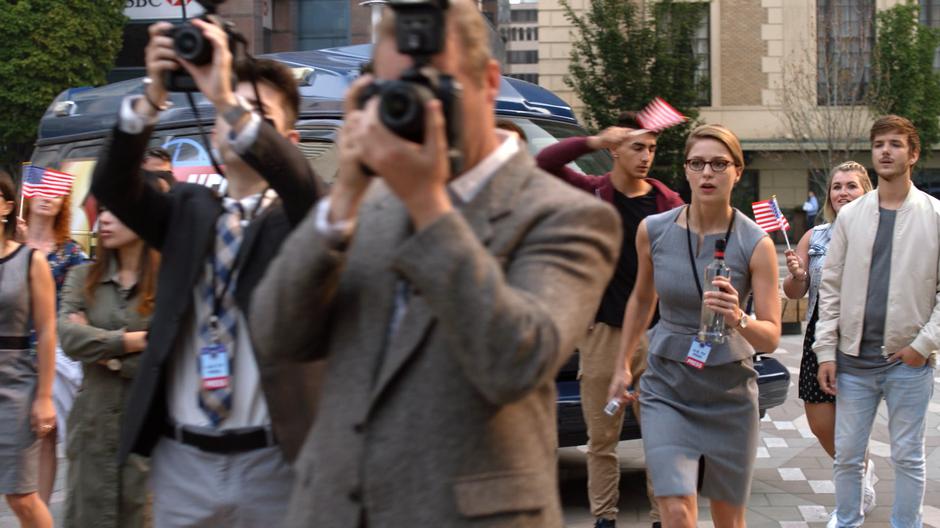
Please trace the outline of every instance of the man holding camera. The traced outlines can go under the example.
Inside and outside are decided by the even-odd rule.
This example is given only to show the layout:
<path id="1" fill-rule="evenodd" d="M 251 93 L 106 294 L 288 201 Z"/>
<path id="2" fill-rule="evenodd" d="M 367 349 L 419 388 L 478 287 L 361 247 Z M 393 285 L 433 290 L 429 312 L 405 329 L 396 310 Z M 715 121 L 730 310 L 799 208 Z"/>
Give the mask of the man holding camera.
<path id="1" fill-rule="evenodd" d="M 396 51 L 396 43 L 432 42 L 436 32 L 445 43 L 429 62 L 435 72 L 452 75 L 463 91 L 455 101 L 466 120 L 448 123 L 463 135 L 459 145 L 447 145 L 447 121 L 438 98 L 423 104 L 424 143 L 408 142 L 390 131 L 379 116 L 379 97 L 372 97 L 360 108 L 362 90 L 373 81 L 370 75 L 356 81 L 347 96 L 347 111 L 339 145 L 342 167 L 330 194 L 289 238 L 256 293 L 251 324 L 262 355 L 308 359 L 329 358 L 317 418 L 294 468 L 298 471 L 287 526 L 358 527 L 474 526 L 561 527 L 562 521 L 556 474 L 555 376 L 591 317 L 584 305 L 597 305 L 618 253 L 621 223 L 612 209 L 539 170 L 513 134 L 495 129 L 494 106 L 500 83 L 499 66 L 490 56 L 485 23 L 473 0 L 454 0 L 445 8 L 434 1 L 408 7 L 393 2 L 380 27 L 374 56 L 375 76 L 381 80 L 400 79 L 416 59 Z M 452 174 L 447 148 L 459 146 L 463 170 Z M 424 24 L 436 11 L 443 9 L 445 24 Z M 379 177 L 364 176 L 361 163 L 372 169 Z"/>
<path id="2" fill-rule="evenodd" d="M 237 85 L 233 88 L 232 56 L 226 32 L 216 24 L 196 19 L 191 24 L 201 32 L 214 50 L 208 64 L 194 64 L 178 58 L 168 23 L 153 24 L 146 52 L 147 74 L 144 93 L 124 100 L 113 136 L 95 169 L 92 191 L 106 207 L 162 254 L 158 292 L 146 349 L 128 399 L 119 454 L 122 461 L 132 452 L 152 456 L 151 486 L 154 494 L 155 526 L 216 526 L 239 527 L 280 526 L 293 478 L 289 462 L 296 454 L 311 422 L 318 365 L 257 359 L 246 316 L 255 287 L 292 227 L 303 218 L 319 196 L 321 185 L 295 145 L 299 134 L 293 129 L 299 98 L 293 76 L 283 65 L 262 60 L 236 65 Z M 214 140 L 226 169 L 227 195 L 222 198 L 203 185 L 181 184 L 165 195 L 144 184 L 137 170 L 160 112 L 168 108 L 168 94 L 163 82 L 168 72 L 185 70 L 216 110 Z"/>

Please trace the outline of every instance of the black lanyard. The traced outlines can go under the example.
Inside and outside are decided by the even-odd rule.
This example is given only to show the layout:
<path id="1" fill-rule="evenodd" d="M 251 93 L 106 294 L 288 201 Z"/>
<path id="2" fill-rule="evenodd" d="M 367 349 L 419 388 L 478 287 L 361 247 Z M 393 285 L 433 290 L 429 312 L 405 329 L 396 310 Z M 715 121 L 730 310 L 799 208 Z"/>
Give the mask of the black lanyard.
<path id="1" fill-rule="evenodd" d="M 700 298 L 703 298 L 703 288 L 698 273 L 698 268 L 696 264 L 691 239 L 690 211 L 690 206 L 686 206 L 685 213 L 687 226 L 686 227 L 688 249 L 688 253 L 693 274 Z M 736 210 L 732 207 L 732 216 L 730 221 L 724 238 L 727 250 L 727 246 L 734 223 L 736 215 Z"/>
<path id="2" fill-rule="evenodd" d="M 213 252 L 211 289 L 213 298 L 213 311 L 210 317 L 210 326 L 217 326 L 218 317 L 221 312 L 222 302 L 230 287 L 234 280 L 240 261 L 237 254 L 234 261 L 227 280 L 222 285 L 222 290 L 221 294 L 217 294 L 218 275 L 216 263 L 215 252 Z M 251 212 L 251 214 L 247 221 L 249 223 L 257 217 L 262 205 L 269 187 L 266 187 L 261 193 L 257 202 Z M 242 228 L 242 232 L 241 236 L 244 237 L 244 231 L 247 227 L 246 218 L 240 201 L 236 201 L 235 205 L 237 206 L 241 218 L 239 221 Z"/>

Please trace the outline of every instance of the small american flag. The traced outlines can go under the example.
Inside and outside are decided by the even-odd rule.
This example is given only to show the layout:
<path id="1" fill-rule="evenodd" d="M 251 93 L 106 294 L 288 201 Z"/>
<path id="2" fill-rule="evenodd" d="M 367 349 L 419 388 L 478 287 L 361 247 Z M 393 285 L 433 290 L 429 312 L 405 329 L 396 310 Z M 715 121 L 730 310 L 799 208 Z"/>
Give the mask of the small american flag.
<path id="1" fill-rule="evenodd" d="M 644 129 L 654 132 L 659 132 L 663 130 L 682 123 L 688 119 L 661 98 L 657 97 L 642 110 L 637 115 L 637 120 Z"/>
<path id="2" fill-rule="evenodd" d="M 786 218 L 781 212 L 775 196 L 770 199 L 751 203 L 756 223 L 767 233 L 782 229 L 785 231 L 791 228 Z"/>
<path id="3" fill-rule="evenodd" d="M 51 198 L 68 195 L 71 191 L 72 184 L 75 176 L 62 172 L 37 166 L 29 165 L 24 170 L 23 178 L 22 193 L 24 197 L 29 198 L 37 196 Z"/>

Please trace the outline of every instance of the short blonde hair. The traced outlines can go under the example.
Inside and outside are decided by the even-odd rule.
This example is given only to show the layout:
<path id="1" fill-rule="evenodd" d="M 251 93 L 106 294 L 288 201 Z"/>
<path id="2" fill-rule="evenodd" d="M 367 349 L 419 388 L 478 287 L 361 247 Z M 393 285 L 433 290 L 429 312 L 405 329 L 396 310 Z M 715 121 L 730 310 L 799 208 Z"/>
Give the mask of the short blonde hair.
<path id="1" fill-rule="evenodd" d="M 743 151 L 738 137 L 729 129 L 719 124 L 706 124 L 695 128 L 688 136 L 685 147 L 684 157 L 688 158 L 689 153 L 693 145 L 702 139 L 711 139 L 717 141 L 726 147 L 730 153 L 735 166 L 736 167 L 743 170 L 745 165 Z"/>
<path id="2" fill-rule="evenodd" d="M 832 222 L 836 218 L 836 213 L 830 199 L 831 189 L 834 177 L 837 173 L 844 172 L 854 173 L 858 174 L 858 179 L 860 185 L 866 193 L 873 189 L 870 177 L 865 167 L 857 162 L 849 160 L 841 163 L 835 167 L 830 171 L 826 186 L 826 193 L 823 210 L 824 217 L 827 222 Z"/>
<path id="3" fill-rule="evenodd" d="M 446 29 L 444 33 L 455 32 L 460 46 L 459 54 L 461 62 L 460 67 L 473 79 L 482 84 L 485 78 L 487 66 L 492 57 L 487 26 L 485 21 L 475 2 L 468 0 L 450 0 L 446 15 Z M 385 39 L 395 40 L 395 19 L 394 10 L 386 8 L 378 28 L 379 41 Z"/>

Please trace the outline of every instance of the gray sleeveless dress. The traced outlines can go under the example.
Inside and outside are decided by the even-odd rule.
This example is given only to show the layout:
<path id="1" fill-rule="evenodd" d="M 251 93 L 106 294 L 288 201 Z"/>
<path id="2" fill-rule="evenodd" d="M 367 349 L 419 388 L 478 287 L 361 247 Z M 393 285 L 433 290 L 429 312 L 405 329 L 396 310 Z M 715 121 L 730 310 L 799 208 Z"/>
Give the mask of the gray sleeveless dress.
<path id="1" fill-rule="evenodd" d="M 701 494 L 709 498 L 742 505 L 748 500 L 758 438 L 759 424 L 756 373 L 752 366 L 753 348 L 736 332 L 723 344 L 714 345 L 704 368 L 700 370 L 683 364 L 698 329 L 701 303 L 690 263 L 686 229 L 676 224 L 677 217 L 685 211 L 684 207 L 648 217 L 646 222 L 650 240 L 656 290 L 659 296 L 659 323 L 649 331 L 649 367 L 640 380 L 640 400 L 645 456 L 656 496 L 696 495 L 700 460 L 704 460 Z M 755 247 L 766 234 L 750 219 L 736 211 L 734 226 L 727 244 L 725 258 L 742 305 L 750 293 L 749 262 Z M 724 237 L 722 233 L 706 236 L 695 262 L 701 281 L 706 265 L 712 260 L 715 240 Z M 692 233 L 693 251 L 698 235 Z"/>
<path id="2" fill-rule="evenodd" d="M 16 251 L 4 258 L 0 258 L 0 422 L 3 426 L 0 430 L 0 494 L 19 494 L 37 491 L 39 442 L 31 429 L 30 418 L 32 404 L 36 389 L 37 373 L 31 356 L 29 339 L 31 306 L 29 284 L 29 272 L 32 250 L 21 245 Z"/>

